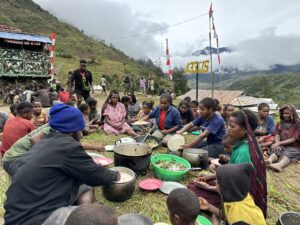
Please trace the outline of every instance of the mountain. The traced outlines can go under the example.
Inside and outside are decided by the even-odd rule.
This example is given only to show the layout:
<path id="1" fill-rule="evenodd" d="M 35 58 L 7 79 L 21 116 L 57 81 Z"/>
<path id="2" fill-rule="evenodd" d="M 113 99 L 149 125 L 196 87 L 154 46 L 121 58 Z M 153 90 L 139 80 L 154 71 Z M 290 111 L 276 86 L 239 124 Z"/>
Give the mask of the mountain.
<path id="1" fill-rule="evenodd" d="M 110 83 L 117 88 L 120 85 L 124 72 L 134 74 L 136 78 L 141 75 L 148 77 L 150 73 L 154 78 L 159 79 L 159 83 L 166 86 L 168 81 L 167 76 L 164 77 L 162 70 L 154 65 L 150 60 L 135 60 L 129 57 L 123 52 L 117 49 L 111 44 L 106 44 L 104 40 L 98 40 L 85 34 L 84 31 L 78 29 L 60 20 L 42 8 L 31 0 L 0 0 L 0 24 L 5 24 L 22 30 L 23 32 L 50 36 L 53 31 L 57 33 L 56 37 L 55 54 L 56 54 L 54 66 L 58 75 L 58 80 L 66 82 L 68 71 L 76 70 L 79 66 L 79 59 L 84 58 L 89 62 L 88 69 L 94 74 L 95 82 L 98 83 L 99 79 L 102 74 L 110 75 Z"/>
<path id="2" fill-rule="evenodd" d="M 192 56 L 209 55 L 210 53 L 210 47 L 207 47 L 201 50 L 196 51 L 192 53 Z M 225 53 L 229 53 L 233 51 L 233 50 L 227 47 L 221 47 L 220 49 L 219 47 L 219 52 L 220 54 Z M 218 49 L 213 47 L 212 48 L 212 54 L 218 54 Z"/>

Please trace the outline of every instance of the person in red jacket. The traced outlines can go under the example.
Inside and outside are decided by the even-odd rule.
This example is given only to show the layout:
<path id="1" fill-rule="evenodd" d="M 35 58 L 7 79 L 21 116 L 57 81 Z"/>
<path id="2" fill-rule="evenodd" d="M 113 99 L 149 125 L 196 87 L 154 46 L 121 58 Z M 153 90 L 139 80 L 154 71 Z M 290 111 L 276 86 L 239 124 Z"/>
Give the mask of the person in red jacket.
<path id="1" fill-rule="evenodd" d="M 61 102 L 66 104 L 70 102 L 70 96 L 69 92 L 65 91 L 64 88 L 61 87 L 60 90 L 59 95 L 59 99 Z"/>

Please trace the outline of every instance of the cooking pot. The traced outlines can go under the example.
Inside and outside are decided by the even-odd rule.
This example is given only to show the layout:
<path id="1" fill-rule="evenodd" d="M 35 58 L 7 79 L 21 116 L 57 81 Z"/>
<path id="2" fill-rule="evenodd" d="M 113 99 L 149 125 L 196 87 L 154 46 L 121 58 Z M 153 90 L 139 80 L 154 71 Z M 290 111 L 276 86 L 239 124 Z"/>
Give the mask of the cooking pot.
<path id="1" fill-rule="evenodd" d="M 149 148 L 154 149 L 160 146 L 161 146 L 161 139 L 158 138 L 154 136 L 149 135 L 144 142 L 145 143 L 147 143 L 147 141 L 151 141 L 156 142 L 156 146 L 151 147 Z M 137 143 L 142 143 L 142 142 L 146 136 L 144 135 L 140 136 L 137 137 L 133 139 L 135 139 Z"/>
<path id="2" fill-rule="evenodd" d="M 121 138 L 121 139 L 116 141 L 115 144 L 117 145 L 123 143 L 135 143 L 136 142 L 133 138 L 129 137 L 123 137 L 125 138 Z"/>
<path id="3" fill-rule="evenodd" d="M 192 167 L 201 167 L 202 169 L 206 169 L 208 166 L 209 161 L 208 152 L 209 151 L 201 149 L 193 148 L 188 148 L 183 150 L 182 157 L 191 163 Z"/>
<path id="4" fill-rule="evenodd" d="M 117 145 L 116 145 L 114 149 L 114 162 L 116 166 L 121 166 L 126 167 L 131 169 L 139 175 L 146 175 L 148 169 L 150 164 L 150 157 L 152 153 L 152 151 L 150 147 L 146 144 L 142 143 L 125 143 Z"/>
<path id="5" fill-rule="evenodd" d="M 299 225 L 300 223 L 300 213 L 296 212 L 283 212 L 285 213 L 281 213 L 277 222 L 276 225 Z"/>
<path id="6" fill-rule="evenodd" d="M 121 175 L 121 180 L 116 182 L 114 182 L 107 186 L 102 186 L 104 196 L 109 200 L 115 202 L 122 202 L 128 200 L 132 195 L 135 189 L 136 178 L 136 174 L 131 170 L 127 168 L 123 167 L 115 167 L 111 169 L 113 170 L 121 172 L 120 173 L 125 173 L 132 177 L 130 180 L 130 178 L 123 181 L 122 180 L 122 174 Z"/>

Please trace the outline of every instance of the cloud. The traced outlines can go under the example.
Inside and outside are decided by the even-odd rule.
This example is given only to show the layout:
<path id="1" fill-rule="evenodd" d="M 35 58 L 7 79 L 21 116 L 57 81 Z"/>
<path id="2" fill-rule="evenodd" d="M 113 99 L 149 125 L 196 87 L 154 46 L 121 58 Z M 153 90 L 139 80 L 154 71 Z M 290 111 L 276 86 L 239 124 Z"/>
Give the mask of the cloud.
<path id="1" fill-rule="evenodd" d="M 131 10 L 128 5 L 121 2 L 115 2 L 104 0 L 99 1 L 95 0 L 81 1 L 83 0 L 54 0 L 50 1 L 40 0 L 34 0 L 34 1 L 53 14 L 62 20 L 75 26 L 80 29 L 85 31 L 86 34 L 94 36 L 100 39 L 104 39 L 108 43 L 112 43 L 118 48 L 125 52 L 126 54 L 136 58 L 141 58 L 156 57 L 158 51 L 161 51 L 161 47 L 155 39 L 155 35 L 159 35 L 163 33 L 157 33 L 154 35 L 143 35 L 137 38 L 125 38 L 132 35 L 143 33 L 163 28 L 168 24 L 161 22 L 156 22 L 149 20 L 147 14 L 136 13 Z"/>

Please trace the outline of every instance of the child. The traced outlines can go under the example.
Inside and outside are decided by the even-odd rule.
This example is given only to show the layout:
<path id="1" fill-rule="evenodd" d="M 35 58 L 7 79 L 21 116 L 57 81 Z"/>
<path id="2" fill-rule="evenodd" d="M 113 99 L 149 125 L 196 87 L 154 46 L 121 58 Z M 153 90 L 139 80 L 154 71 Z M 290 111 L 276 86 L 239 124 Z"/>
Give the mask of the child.
<path id="1" fill-rule="evenodd" d="M 194 115 L 194 118 L 198 118 L 200 115 L 198 108 L 199 108 L 199 103 L 195 100 L 191 102 L 191 108 Z"/>
<path id="2" fill-rule="evenodd" d="M 220 166 L 217 170 L 217 188 L 218 192 L 222 197 L 223 202 L 221 206 L 222 210 L 221 210 L 210 204 L 203 198 L 199 198 L 199 202 L 201 210 L 208 210 L 214 215 L 227 221 L 229 225 L 247 224 L 256 225 L 266 225 L 266 220 L 265 222 L 264 216 L 260 208 L 256 206 L 250 193 L 250 178 L 251 164 L 239 164 L 235 165 L 231 164 L 232 165 L 226 165 Z M 215 225 L 219 224 L 218 220 L 214 220 L 213 223 Z M 222 211 L 225 215 L 220 215 Z"/>
<path id="3" fill-rule="evenodd" d="M 196 223 L 196 219 L 200 212 L 200 209 L 199 202 L 196 195 L 191 191 L 188 189 L 180 188 L 172 191 L 169 195 L 167 199 L 167 206 L 169 214 L 169 218 L 172 225 L 195 225 Z"/>
<path id="4" fill-rule="evenodd" d="M 275 132 L 275 143 L 271 146 L 271 150 L 272 154 L 270 155 L 269 159 L 265 161 L 268 167 L 276 172 L 282 172 L 284 167 L 286 167 L 293 160 L 300 160 L 300 120 L 295 108 L 291 105 L 286 104 L 279 110 L 280 118 L 280 122 L 276 125 Z"/>
<path id="5" fill-rule="evenodd" d="M 37 128 L 47 123 L 48 121 L 48 117 L 46 113 L 42 111 L 42 105 L 40 101 L 35 100 L 33 103 L 33 116 L 32 120 L 36 128 Z"/>
<path id="6" fill-rule="evenodd" d="M 270 108 L 268 104 L 266 103 L 262 103 L 258 105 L 258 125 L 254 133 L 255 133 L 256 136 L 260 145 L 263 149 L 267 149 L 273 144 L 274 140 L 273 134 L 275 129 L 275 125 L 273 117 L 269 115 Z"/>
<path id="7" fill-rule="evenodd" d="M 81 111 L 84 117 L 85 123 L 85 129 L 82 131 L 83 135 L 88 135 L 92 133 L 96 132 L 99 127 L 100 126 L 91 124 L 89 120 L 90 112 L 89 106 L 87 104 L 83 103 L 84 104 L 79 105 L 78 109 Z"/>
<path id="8" fill-rule="evenodd" d="M 97 100 L 91 97 L 90 96 L 87 100 L 87 104 L 88 104 L 90 110 L 89 121 L 93 121 L 97 122 L 100 118 L 100 116 L 97 110 Z"/>
<path id="9" fill-rule="evenodd" d="M 225 134 L 222 139 L 222 143 L 224 147 L 224 153 L 227 155 L 221 154 L 219 157 L 219 159 L 218 164 L 211 163 L 209 166 L 209 168 L 210 172 L 215 173 L 217 167 L 222 164 L 227 164 L 230 158 L 227 156 L 231 154 L 232 148 L 232 147 L 235 143 L 234 139 L 233 139 L 227 134 Z"/>
<path id="10" fill-rule="evenodd" d="M 70 102 L 70 96 L 69 92 L 65 91 L 66 90 L 62 87 L 61 86 L 59 93 L 59 99 L 62 103 L 67 104 Z"/>
<path id="11" fill-rule="evenodd" d="M 160 106 L 156 107 L 150 114 L 143 118 L 144 121 L 153 118 L 157 119 L 156 120 L 156 125 L 158 130 L 153 133 L 153 136 L 155 136 L 163 140 L 165 136 L 175 132 L 182 127 L 182 120 L 179 112 L 175 107 L 171 105 L 172 101 L 171 96 L 166 93 L 160 96 Z M 167 136 L 166 139 L 162 141 L 165 143 L 168 138 Z"/>
<path id="12" fill-rule="evenodd" d="M 234 106 L 229 104 L 225 104 L 223 109 L 223 113 L 221 114 L 224 120 L 226 125 L 227 125 L 228 122 L 231 115 L 234 111 Z"/>
<path id="13" fill-rule="evenodd" d="M 94 225 L 98 224 L 101 225 L 101 224 L 106 225 L 118 225 L 118 220 L 115 214 L 113 209 L 107 206 L 102 205 L 98 204 L 84 204 L 74 209 L 67 218 L 65 225 L 81 225 L 85 224 Z M 52 225 L 56 222 L 52 221 Z"/>
<path id="14" fill-rule="evenodd" d="M 135 118 L 137 115 L 140 109 L 140 107 L 135 95 L 132 94 L 128 96 L 129 98 L 128 110 L 128 114 L 129 118 Z"/>
<path id="15" fill-rule="evenodd" d="M 126 133 L 131 136 L 138 136 L 130 127 L 125 121 L 126 119 L 126 111 L 125 107 L 120 101 L 119 93 L 115 90 L 114 90 L 110 92 L 110 93 L 103 106 L 101 113 L 103 117 L 104 121 L 104 131 L 108 134 L 112 134 L 117 135 L 121 134 Z"/>
<path id="16" fill-rule="evenodd" d="M 153 109 L 153 102 L 144 101 L 142 104 L 143 107 L 139 112 L 137 116 L 137 120 L 141 120 L 146 116 L 150 114 L 150 113 Z"/>
<path id="17" fill-rule="evenodd" d="M 197 127 L 202 126 L 204 130 L 196 139 L 191 142 L 181 147 L 184 148 L 204 148 L 208 150 L 209 157 L 218 158 L 220 154 L 224 154 L 224 148 L 222 144 L 222 138 L 225 134 L 225 126 L 223 118 L 218 114 L 216 112 L 216 108 L 215 101 L 211 98 L 205 98 L 200 101 L 199 107 L 201 116 L 192 122 L 184 126 L 181 130 L 177 131 L 178 134 L 181 134 L 197 126 Z M 206 141 L 203 140 L 206 139 Z"/>
<path id="18" fill-rule="evenodd" d="M 183 125 L 185 125 L 193 121 L 194 120 L 194 116 L 192 110 L 191 112 L 190 104 L 188 102 L 182 101 L 179 105 L 178 109 L 180 113 L 183 123 Z"/>
<path id="19" fill-rule="evenodd" d="M 126 120 L 128 117 L 128 109 L 130 98 L 127 96 L 123 96 L 121 99 L 121 103 L 125 106 L 126 114 Z"/>

